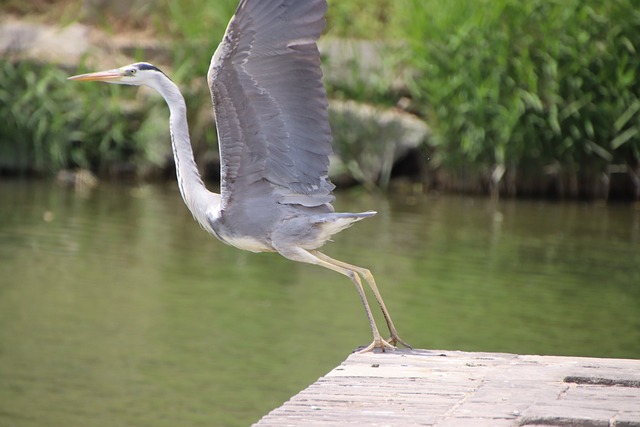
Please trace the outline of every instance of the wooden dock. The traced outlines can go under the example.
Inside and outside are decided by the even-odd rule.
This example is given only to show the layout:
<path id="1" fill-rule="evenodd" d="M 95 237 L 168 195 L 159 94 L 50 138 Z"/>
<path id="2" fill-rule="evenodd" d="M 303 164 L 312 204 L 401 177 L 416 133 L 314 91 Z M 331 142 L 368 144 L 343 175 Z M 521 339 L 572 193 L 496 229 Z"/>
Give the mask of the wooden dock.
<path id="1" fill-rule="evenodd" d="M 640 360 L 539 356 L 490 353 L 473 353 L 452 351 L 399 350 L 384 353 L 352 354 L 339 366 L 260 420 L 255 426 L 436 426 L 440 427 L 467 426 L 547 426 L 640 427 Z"/>

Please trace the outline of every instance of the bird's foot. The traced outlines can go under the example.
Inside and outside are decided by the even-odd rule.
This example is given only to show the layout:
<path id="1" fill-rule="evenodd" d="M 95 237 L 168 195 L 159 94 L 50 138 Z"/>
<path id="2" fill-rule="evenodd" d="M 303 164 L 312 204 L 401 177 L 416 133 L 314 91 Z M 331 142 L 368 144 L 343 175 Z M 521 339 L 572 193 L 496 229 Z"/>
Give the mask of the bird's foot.
<path id="1" fill-rule="evenodd" d="M 396 346 L 391 344 L 383 339 L 379 336 L 374 338 L 373 342 L 368 346 L 357 351 L 354 353 L 361 354 L 372 351 L 376 348 L 380 348 L 384 353 L 387 349 L 396 350 L 397 348 Z"/>
<path id="2" fill-rule="evenodd" d="M 395 346 L 399 344 L 398 343 L 405 347 L 409 349 L 412 349 L 412 347 L 400 338 L 397 334 L 398 333 L 392 333 L 392 336 L 386 341 L 388 342 Z"/>

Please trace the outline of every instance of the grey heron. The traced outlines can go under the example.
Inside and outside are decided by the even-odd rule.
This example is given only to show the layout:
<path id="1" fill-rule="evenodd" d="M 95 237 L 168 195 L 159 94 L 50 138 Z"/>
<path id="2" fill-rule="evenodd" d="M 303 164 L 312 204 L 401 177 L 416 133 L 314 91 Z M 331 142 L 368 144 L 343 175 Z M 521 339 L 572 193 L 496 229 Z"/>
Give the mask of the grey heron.
<path id="1" fill-rule="evenodd" d="M 241 0 L 211 61 L 207 78 L 211 93 L 218 136 L 221 164 L 220 195 L 207 190 L 198 171 L 191 146 L 184 99 L 176 84 L 156 66 L 142 62 L 115 69 L 69 77 L 73 80 L 149 86 L 160 93 L 170 109 L 170 131 L 179 190 L 186 205 L 201 226 L 224 243 L 253 252 L 275 252 L 290 260 L 322 266 L 349 277 L 356 287 L 366 312 L 374 341 L 360 351 L 395 349 L 398 343 L 409 347 L 399 336 L 370 271 L 332 258 L 318 251 L 332 236 L 360 220 L 375 215 L 374 211 L 355 213 L 335 213 L 332 204 L 334 186 L 328 178 L 329 155 L 332 151 L 327 96 L 323 85 L 317 41 L 325 24 L 326 0 Z M 387 341 L 380 335 L 366 297 L 361 278 L 369 285 L 380 307 L 391 335 Z"/>

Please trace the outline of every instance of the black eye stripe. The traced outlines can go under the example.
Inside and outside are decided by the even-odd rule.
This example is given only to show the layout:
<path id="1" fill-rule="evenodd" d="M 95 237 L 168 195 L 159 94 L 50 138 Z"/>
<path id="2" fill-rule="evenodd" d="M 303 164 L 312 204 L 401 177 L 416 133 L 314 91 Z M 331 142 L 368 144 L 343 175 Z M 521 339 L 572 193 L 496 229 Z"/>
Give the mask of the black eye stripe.
<path id="1" fill-rule="evenodd" d="M 133 64 L 138 70 L 145 71 L 151 70 L 159 72 L 163 74 L 168 78 L 164 72 L 155 66 L 151 64 L 144 62 L 140 62 L 142 63 Z"/>
<path id="2" fill-rule="evenodd" d="M 159 71 L 161 70 L 151 64 L 145 63 L 140 63 L 138 64 L 137 65 L 138 69 L 143 70 L 152 70 Z"/>

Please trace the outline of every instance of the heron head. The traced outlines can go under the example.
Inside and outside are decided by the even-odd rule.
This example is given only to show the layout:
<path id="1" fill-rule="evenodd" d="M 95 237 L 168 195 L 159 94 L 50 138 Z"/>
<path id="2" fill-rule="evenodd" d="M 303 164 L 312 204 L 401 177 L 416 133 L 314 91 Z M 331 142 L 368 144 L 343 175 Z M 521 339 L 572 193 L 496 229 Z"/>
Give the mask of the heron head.
<path id="1" fill-rule="evenodd" d="M 116 69 L 109 70 L 73 76 L 68 78 L 68 80 L 85 81 L 99 81 L 116 84 L 133 85 L 147 85 L 152 86 L 159 75 L 164 76 L 164 73 L 154 65 L 147 63 L 141 62 L 132 64 Z"/>

